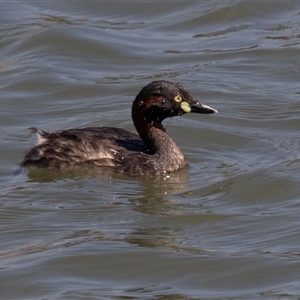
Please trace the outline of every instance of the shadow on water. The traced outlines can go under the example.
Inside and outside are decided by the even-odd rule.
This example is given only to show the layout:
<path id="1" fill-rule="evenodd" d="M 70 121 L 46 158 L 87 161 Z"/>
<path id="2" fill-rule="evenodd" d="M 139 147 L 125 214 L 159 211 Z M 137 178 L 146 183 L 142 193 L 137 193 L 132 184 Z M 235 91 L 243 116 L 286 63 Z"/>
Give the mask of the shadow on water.
<path id="1" fill-rule="evenodd" d="M 219 176 L 210 177 L 210 172 L 204 172 L 206 175 L 200 183 L 192 174 L 193 180 L 189 179 L 190 168 L 174 172 L 168 175 L 164 175 L 153 177 L 130 177 L 99 168 L 77 167 L 62 169 L 47 169 L 34 167 L 24 168 L 19 167 L 9 178 L 0 181 L 1 189 L 0 195 L 7 195 L 13 191 L 21 188 L 25 183 L 30 184 L 64 184 L 65 180 L 73 182 L 76 189 L 76 182 L 88 179 L 100 186 L 108 185 L 111 192 L 118 200 L 118 196 L 127 193 L 127 203 L 132 204 L 135 210 L 144 214 L 159 214 L 161 215 L 176 214 L 174 207 L 180 206 L 185 200 L 196 195 L 208 202 L 227 194 L 237 174 L 227 174 L 224 168 L 219 169 Z M 102 193 L 102 189 L 95 190 L 95 193 Z M 89 185 L 90 184 L 84 182 L 79 185 Z M 123 202 L 116 201 L 115 204 L 122 204 Z M 171 213 L 169 207 L 171 207 Z"/>
<path id="2" fill-rule="evenodd" d="M 221 197 L 228 193 L 234 179 L 221 168 L 219 176 L 204 178 L 203 182 L 191 183 L 189 176 L 190 168 L 181 170 L 165 175 L 153 177 L 131 177 L 98 168 L 77 167 L 61 170 L 30 167 L 27 174 L 30 182 L 47 183 L 62 181 L 66 179 L 70 179 L 75 181 L 85 179 L 90 179 L 99 184 L 110 185 L 112 192 L 116 199 L 121 195 L 124 200 L 124 193 L 127 203 L 132 205 L 134 210 L 143 214 L 173 215 L 180 214 L 180 208 L 186 201 L 184 200 L 193 197 L 199 197 L 204 201 L 212 201 Z M 112 201 L 117 205 L 124 204 L 123 200 L 118 201 Z"/>
<path id="3" fill-rule="evenodd" d="M 60 181 L 66 179 L 80 180 L 81 179 L 110 178 L 110 179 L 125 182 L 137 182 L 144 186 L 146 191 L 147 197 L 153 196 L 159 198 L 169 194 L 176 194 L 184 191 L 187 189 L 188 179 L 188 170 L 186 169 L 171 173 L 172 174 L 152 177 L 130 177 L 120 174 L 116 174 L 109 170 L 100 168 L 79 167 L 67 168 L 62 170 L 52 169 L 47 169 L 32 167 L 28 167 L 27 174 L 29 181 L 43 183 Z M 26 169 L 22 169 L 22 174 L 26 173 Z"/>

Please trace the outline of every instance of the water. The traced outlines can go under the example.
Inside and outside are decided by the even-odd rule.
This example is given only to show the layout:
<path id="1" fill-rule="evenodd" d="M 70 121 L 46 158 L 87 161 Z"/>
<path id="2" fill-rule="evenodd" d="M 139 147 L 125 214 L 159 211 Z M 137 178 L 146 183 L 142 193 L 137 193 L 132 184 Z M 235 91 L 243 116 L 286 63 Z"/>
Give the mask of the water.
<path id="1" fill-rule="evenodd" d="M 0 289 L 1 299 L 300 299 L 300 197 L 299 177 L 300 71 L 300 4 L 296 1 L 212 1 L 160 2 L 34 1 L 0 2 L 0 118 L 1 122 L 0 163 Z M 51 131 L 65 128 L 107 125 L 134 130 L 130 117 L 130 104 L 142 86 L 155 79 L 165 79 L 182 83 L 201 101 L 219 110 L 219 115 L 187 115 L 164 122 L 171 135 L 186 155 L 190 163 L 189 169 L 165 179 L 134 179 L 104 174 L 94 170 L 84 170 L 59 172 L 42 170 L 11 176 L 35 139 L 28 128 L 32 126 Z"/>

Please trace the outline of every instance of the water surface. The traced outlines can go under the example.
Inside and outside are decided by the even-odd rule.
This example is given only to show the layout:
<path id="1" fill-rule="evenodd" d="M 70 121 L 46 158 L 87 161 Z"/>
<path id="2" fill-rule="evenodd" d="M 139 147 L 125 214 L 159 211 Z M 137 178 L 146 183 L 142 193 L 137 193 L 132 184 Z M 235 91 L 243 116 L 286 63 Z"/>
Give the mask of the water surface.
<path id="1" fill-rule="evenodd" d="M 0 293 L 2 299 L 299 299 L 300 295 L 300 187 L 299 183 L 300 71 L 300 6 L 298 2 L 214 1 L 159 2 L 35 1 L 24 0 L 0 3 L 0 161 Z M 217 109 L 218 115 L 188 115 L 168 120 L 163 124 L 191 162 L 187 171 L 174 174 L 169 178 L 137 179 L 102 173 L 96 170 L 63 171 L 33 170 L 12 176 L 27 150 L 35 140 L 28 127 L 37 127 L 48 131 L 85 126 L 116 126 L 134 131 L 130 116 L 130 106 L 135 96 L 144 85 L 159 78 L 182 83 L 201 101 Z"/>

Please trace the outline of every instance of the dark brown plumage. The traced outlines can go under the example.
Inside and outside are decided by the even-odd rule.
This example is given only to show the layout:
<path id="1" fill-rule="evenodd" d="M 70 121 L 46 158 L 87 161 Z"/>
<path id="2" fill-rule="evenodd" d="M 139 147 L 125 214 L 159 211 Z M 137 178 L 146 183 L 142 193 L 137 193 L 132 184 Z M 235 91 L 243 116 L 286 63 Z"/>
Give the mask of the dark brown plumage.
<path id="1" fill-rule="evenodd" d="M 190 112 L 209 114 L 218 112 L 216 110 L 198 102 L 182 85 L 166 81 L 154 81 L 143 88 L 136 97 L 132 106 L 132 118 L 138 134 L 120 128 L 106 127 L 94 127 L 79 129 L 62 130 L 54 133 L 50 133 L 34 128 L 38 136 L 37 144 L 27 154 L 21 164 L 25 166 L 35 166 L 47 168 L 63 168 L 85 164 L 108 169 L 120 173 L 132 176 L 141 175 L 155 175 L 167 173 L 184 168 L 187 164 L 186 159 L 178 147 L 166 132 L 161 122 L 168 117 L 177 116 Z"/>

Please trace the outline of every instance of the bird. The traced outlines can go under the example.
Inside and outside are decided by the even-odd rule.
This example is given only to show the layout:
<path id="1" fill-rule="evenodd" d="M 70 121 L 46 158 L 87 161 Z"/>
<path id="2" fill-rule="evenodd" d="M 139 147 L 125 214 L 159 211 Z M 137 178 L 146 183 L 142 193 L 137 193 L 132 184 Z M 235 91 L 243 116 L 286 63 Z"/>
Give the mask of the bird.
<path id="1" fill-rule="evenodd" d="M 61 130 L 51 133 L 36 128 L 32 128 L 37 135 L 36 144 L 30 149 L 21 163 L 21 167 L 29 167 L 33 166 L 42 168 L 59 169 L 71 168 L 77 166 L 91 166 L 130 176 L 156 176 L 173 172 L 187 167 L 188 162 L 183 153 L 168 134 L 161 123 L 167 118 L 183 115 L 187 113 L 196 113 L 209 114 L 218 113 L 217 110 L 200 102 L 186 89 L 181 84 L 163 80 L 158 80 L 149 83 L 139 91 L 132 105 L 132 119 L 137 133 L 114 127 L 92 127 Z"/>

